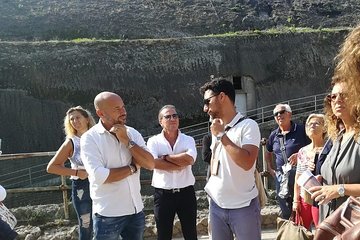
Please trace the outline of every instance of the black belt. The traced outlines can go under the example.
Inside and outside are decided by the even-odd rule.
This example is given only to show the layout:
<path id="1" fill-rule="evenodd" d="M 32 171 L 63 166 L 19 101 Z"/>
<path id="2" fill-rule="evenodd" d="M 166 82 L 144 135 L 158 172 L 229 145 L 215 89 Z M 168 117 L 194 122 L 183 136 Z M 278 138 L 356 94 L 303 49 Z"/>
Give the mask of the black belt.
<path id="1" fill-rule="evenodd" d="M 189 186 L 182 188 L 165 189 L 157 188 L 157 189 L 161 190 L 166 193 L 173 193 L 182 192 L 188 189 L 194 187 L 190 185 L 191 186 Z"/>

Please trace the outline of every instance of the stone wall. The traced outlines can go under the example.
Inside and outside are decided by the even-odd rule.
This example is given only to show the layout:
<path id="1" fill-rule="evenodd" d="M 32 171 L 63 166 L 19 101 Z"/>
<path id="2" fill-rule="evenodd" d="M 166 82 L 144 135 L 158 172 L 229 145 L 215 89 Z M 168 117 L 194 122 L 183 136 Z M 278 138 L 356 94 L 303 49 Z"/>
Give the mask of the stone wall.
<path id="1" fill-rule="evenodd" d="M 145 136 L 154 134 L 160 131 L 157 121 L 157 112 L 162 105 L 171 103 L 176 105 L 181 116 L 181 125 L 185 126 L 209 119 L 202 111 L 202 102 L 198 89 L 208 79 L 210 74 L 229 76 L 250 76 L 254 82 L 256 98 L 255 108 L 285 100 L 326 92 L 332 72 L 333 59 L 342 40 L 347 31 L 329 31 L 274 33 L 263 33 L 244 35 L 157 40 L 66 42 L 0 42 L 0 111 L 2 118 L 0 129 L 3 153 L 46 151 L 56 150 L 63 142 L 62 121 L 66 109 L 71 106 L 81 105 L 94 111 L 92 104 L 94 96 L 99 92 L 105 90 L 115 91 L 124 98 L 128 114 L 128 124 L 136 128 Z"/>
<path id="2" fill-rule="evenodd" d="M 74 240 L 78 239 L 76 221 L 76 217 L 73 209 L 70 205 L 70 214 L 71 218 L 65 221 L 62 206 L 60 205 L 53 204 L 49 205 L 30 206 L 11 209 L 18 220 L 18 225 L 15 230 L 19 233 L 19 239 L 31 239 L 36 240 L 61 239 Z M 198 206 L 197 223 L 197 229 L 198 235 L 207 235 L 208 217 L 208 201 L 204 191 L 197 191 L 196 193 Z M 279 208 L 274 201 L 274 192 L 270 191 L 269 194 L 269 203 L 261 211 L 262 228 L 276 228 L 276 219 L 279 214 Z M 156 239 L 156 229 L 154 217 L 152 209 L 153 200 L 152 197 L 143 197 L 144 203 L 146 210 L 146 226 L 144 236 L 146 240 Z M 173 234 L 174 237 L 181 237 L 181 226 L 177 216 L 174 221 Z"/>
<path id="3" fill-rule="evenodd" d="M 324 27 L 353 26 L 357 24 L 360 18 L 360 3 L 356 0 L 233 0 L 165 0 L 109 0 L 105 1 L 89 0 L 66 1 L 62 0 L 10 0 L 1 2 L 0 15 L 0 40 L 42 40 L 88 38 L 107 39 L 131 39 L 150 38 L 189 37 L 252 29 L 264 29 L 288 26 L 320 28 Z"/>

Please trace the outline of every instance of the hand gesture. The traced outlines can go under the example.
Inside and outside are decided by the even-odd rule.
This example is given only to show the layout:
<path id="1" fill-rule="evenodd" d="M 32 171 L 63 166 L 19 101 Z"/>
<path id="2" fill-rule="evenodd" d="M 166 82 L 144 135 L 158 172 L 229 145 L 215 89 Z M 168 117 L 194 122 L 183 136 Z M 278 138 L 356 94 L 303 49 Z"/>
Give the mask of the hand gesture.
<path id="1" fill-rule="evenodd" d="M 78 169 L 77 176 L 82 180 L 86 179 L 88 177 L 88 173 L 84 170 L 82 169 Z"/>
<path id="2" fill-rule="evenodd" d="M 127 131 L 125 125 L 121 124 L 114 124 L 109 131 L 112 133 L 114 133 L 118 139 L 120 141 L 124 144 L 127 145 L 129 141 L 129 136 L 128 138 Z"/>
<path id="3" fill-rule="evenodd" d="M 295 153 L 291 155 L 288 159 L 289 163 L 293 166 L 296 166 L 297 162 L 297 157 L 298 153 Z"/>
<path id="4" fill-rule="evenodd" d="M 212 123 L 210 127 L 210 128 L 212 135 L 216 136 L 223 132 L 224 132 L 224 125 L 223 121 L 219 118 L 214 118 L 216 119 L 213 119 Z"/>

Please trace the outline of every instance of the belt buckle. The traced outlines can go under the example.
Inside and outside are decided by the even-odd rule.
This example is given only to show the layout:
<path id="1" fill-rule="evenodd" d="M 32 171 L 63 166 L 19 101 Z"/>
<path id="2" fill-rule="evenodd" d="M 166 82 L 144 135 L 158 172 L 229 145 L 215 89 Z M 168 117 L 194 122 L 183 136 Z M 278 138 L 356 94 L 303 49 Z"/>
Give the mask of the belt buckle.
<path id="1" fill-rule="evenodd" d="M 178 188 L 174 188 L 176 189 L 172 189 L 172 193 L 180 192 L 180 189 Z"/>

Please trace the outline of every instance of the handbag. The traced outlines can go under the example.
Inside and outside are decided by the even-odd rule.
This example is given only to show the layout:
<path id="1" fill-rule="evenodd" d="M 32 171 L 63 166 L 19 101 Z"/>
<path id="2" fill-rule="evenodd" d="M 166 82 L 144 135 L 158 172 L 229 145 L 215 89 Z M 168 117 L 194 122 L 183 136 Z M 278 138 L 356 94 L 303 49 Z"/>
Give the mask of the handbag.
<path id="1" fill-rule="evenodd" d="M 349 237 L 352 234 L 349 232 L 357 230 L 360 234 L 360 226 L 358 226 L 360 223 L 360 202 L 357 198 L 350 196 L 347 200 L 332 213 L 322 222 L 321 222 L 316 230 L 314 240 L 325 240 L 332 239 L 336 237 L 336 239 L 345 239 L 341 237 L 343 234 Z M 360 238 L 346 238 L 346 240 L 354 240 Z"/>
<path id="2" fill-rule="evenodd" d="M 289 219 L 290 220 L 283 219 L 279 217 L 277 219 L 277 235 L 276 240 L 313 240 L 314 236 L 312 232 L 308 230 L 303 226 L 302 225 L 302 220 L 300 216 L 294 212 L 293 211 Z M 295 222 L 294 214 L 296 214 L 300 220 L 298 226 Z"/>
<path id="3" fill-rule="evenodd" d="M 10 227 L 12 230 L 16 226 L 17 222 L 16 218 L 5 205 L 1 202 L 0 203 L 0 216 L 1 220 L 7 223 Z"/>
<path id="4" fill-rule="evenodd" d="M 353 226 L 353 227 L 346 230 L 342 234 L 335 237 L 334 240 L 356 240 L 360 239 L 360 223 L 357 224 Z"/>
<path id="5" fill-rule="evenodd" d="M 268 199 L 261 177 L 261 176 L 257 169 L 256 168 L 254 173 L 255 179 L 255 183 L 258 190 L 258 195 L 260 206 L 261 208 L 265 207 L 266 203 L 267 203 Z"/>

